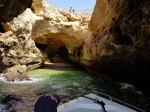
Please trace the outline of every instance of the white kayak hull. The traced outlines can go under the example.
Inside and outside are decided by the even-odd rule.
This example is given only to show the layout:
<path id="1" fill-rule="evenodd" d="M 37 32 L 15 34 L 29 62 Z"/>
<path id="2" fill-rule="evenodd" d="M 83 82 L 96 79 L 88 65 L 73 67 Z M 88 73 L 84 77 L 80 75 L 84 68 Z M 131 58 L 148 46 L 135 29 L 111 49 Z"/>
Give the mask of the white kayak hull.
<path id="1" fill-rule="evenodd" d="M 60 112 L 104 112 L 104 111 L 101 105 L 100 105 L 96 103 L 92 100 L 84 97 L 80 97 L 77 99 L 75 99 L 61 105 L 57 108 L 57 111 Z M 102 97 L 96 95 L 92 93 L 90 94 L 84 96 L 86 96 L 90 98 L 94 99 L 98 98 L 99 101 L 103 101 L 105 104 L 105 110 L 108 112 L 138 112 L 134 110 L 122 105 L 109 100 Z"/>

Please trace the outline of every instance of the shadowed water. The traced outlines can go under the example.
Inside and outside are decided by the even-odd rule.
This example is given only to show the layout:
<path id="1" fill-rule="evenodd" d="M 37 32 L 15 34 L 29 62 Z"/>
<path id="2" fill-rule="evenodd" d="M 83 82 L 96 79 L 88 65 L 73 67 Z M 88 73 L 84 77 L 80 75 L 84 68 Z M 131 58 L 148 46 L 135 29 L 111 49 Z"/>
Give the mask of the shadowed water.
<path id="1" fill-rule="evenodd" d="M 83 70 L 77 69 L 66 69 L 60 68 L 62 69 L 39 69 L 31 71 L 28 72 L 28 73 L 32 80 L 31 81 L 15 82 L 8 82 L 4 81 L 2 75 L 0 77 L 0 99 L 9 94 L 16 94 L 21 95 L 25 102 L 21 103 L 20 103 L 16 106 L 14 106 L 14 110 L 18 112 L 33 112 L 33 108 L 36 101 L 39 96 L 45 94 L 49 94 L 53 93 L 58 94 L 61 98 L 62 99 L 69 96 L 79 93 L 84 93 L 91 90 L 95 90 L 101 92 L 103 92 L 112 96 L 120 99 L 135 106 L 145 110 L 146 112 L 150 111 L 149 104 L 150 106 L 150 96 L 149 94 L 145 94 L 135 89 L 132 85 L 124 83 L 124 84 L 106 82 L 100 79 L 93 77 L 91 77 L 88 73 Z"/>

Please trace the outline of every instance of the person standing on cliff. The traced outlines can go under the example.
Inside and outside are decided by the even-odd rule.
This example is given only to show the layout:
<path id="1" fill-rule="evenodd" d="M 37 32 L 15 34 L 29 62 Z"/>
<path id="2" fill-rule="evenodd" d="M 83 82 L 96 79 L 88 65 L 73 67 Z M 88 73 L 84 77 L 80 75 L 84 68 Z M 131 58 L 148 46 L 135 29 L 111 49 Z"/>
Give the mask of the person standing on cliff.
<path id="1" fill-rule="evenodd" d="M 72 13 L 72 8 L 71 6 L 69 12 Z"/>
<path id="2" fill-rule="evenodd" d="M 73 9 L 73 13 L 75 13 L 75 9 Z"/>

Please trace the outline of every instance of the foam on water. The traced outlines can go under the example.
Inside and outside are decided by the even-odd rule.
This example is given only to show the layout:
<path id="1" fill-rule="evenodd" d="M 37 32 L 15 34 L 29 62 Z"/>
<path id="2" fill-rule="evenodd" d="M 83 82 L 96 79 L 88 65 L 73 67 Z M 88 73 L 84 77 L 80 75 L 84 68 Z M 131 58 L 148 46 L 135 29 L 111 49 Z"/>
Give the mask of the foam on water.
<path id="1" fill-rule="evenodd" d="M 15 84 L 19 84 L 23 83 L 21 84 L 30 83 L 34 83 L 39 82 L 45 79 L 42 79 L 30 78 L 30 80 L 16 81 L 6 81 L 3 76 L 3 74 L 0 74 L 0 81 L 2 82 L 12 84 L 10 83 Z"/>

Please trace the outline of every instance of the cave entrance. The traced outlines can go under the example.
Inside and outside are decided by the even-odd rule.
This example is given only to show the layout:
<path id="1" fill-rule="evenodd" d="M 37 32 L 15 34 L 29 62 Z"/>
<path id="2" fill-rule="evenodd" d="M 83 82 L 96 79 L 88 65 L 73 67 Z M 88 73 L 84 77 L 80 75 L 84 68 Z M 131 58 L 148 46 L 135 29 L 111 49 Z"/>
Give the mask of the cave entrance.
<path id="1" fill-rule="evenodd" d="M 68 51 L 66 47 L 65 46 L 61 46 L 55 47 L 54 48 L 50 46 L 48 46 L 48 49 L 47 47 L 46 51 L 48 55 L 48 60 L 49 58 L 50 62 L 55 63 L 64 63 L 69 62 L 68 57 Z M 47 59 L 46 61 L 48 61 Z"/>
<path id="2" fill-rule="evenodd" d="M 46 58 L 45 62 L 52 63 L 66 63 L 70 62 L 68 58 L 68 51 L 65 45 L 65 44 L 60 41 L 56 42 L 54 42 L 47 44 L 43 44 L 35 43 L 37 47 L 38 48 L 43 52 L 47 54 L 47 58 Z"/>

